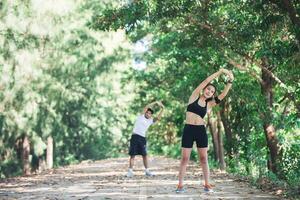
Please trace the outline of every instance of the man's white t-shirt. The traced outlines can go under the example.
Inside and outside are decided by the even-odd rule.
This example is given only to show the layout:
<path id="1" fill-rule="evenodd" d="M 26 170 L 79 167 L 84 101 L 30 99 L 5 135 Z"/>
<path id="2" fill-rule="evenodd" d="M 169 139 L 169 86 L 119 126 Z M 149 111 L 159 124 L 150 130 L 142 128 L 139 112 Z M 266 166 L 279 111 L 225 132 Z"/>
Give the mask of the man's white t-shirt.
<path id="1" fill-rule="evenodd" d="M 144 137 L 146 136 L 146 132 L 149 127 L 154 123 L 153 120 L 153 118 L 147 119 L 144 115 L 144 114 L 140 115 L 139 115 L 136 120 L 135 123 L 133 131 L 134 134 L 137 134 Z"/>

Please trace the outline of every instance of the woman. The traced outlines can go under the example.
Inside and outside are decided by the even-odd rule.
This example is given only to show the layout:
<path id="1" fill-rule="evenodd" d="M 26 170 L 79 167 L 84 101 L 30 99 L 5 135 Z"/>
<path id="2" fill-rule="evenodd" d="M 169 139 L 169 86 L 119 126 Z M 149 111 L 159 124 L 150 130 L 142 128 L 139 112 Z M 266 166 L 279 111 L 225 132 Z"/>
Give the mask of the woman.
<path id="1" fill-rule="evenodd" d="M 213 192 L 212 187 L 209 183 L 209 170 L 207 154 L 208 146 L 208 140 L 205 125 L 204 117 L 209 109 L 220 103 L 220 102 L 227 94 L 232 85 L 232 82 L 234 78 L 232 72 L 222 68 L 222 69 L 206 78 L 193 92 L 189 99 L 186 115 L 186 122 L 183 133 L 182 138 L 182 156 L 180 165 L 179 176 L 179 183 L 176 192 L 179 193 L 185 192 L 185 189 L 183 187 L 183 180 L 186 170 L 192 148 L 194 141 L 196 141 L 198 153 L 203 172 L 204 182 L 204 191 L 209 192 Z M 226 74 L 229 78 L 225 88 L 219 96 L 215 96 L 216 88 L 210 82 L 222 74 L 222 73 Z M 203 91 L 201 95 L 201 91 Z"/>

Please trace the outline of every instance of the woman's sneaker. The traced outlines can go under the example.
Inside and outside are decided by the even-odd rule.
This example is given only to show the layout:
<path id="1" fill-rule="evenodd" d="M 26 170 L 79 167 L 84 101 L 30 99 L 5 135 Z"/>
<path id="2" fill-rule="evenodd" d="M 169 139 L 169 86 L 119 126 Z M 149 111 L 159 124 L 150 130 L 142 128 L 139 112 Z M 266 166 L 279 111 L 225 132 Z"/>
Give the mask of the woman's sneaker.
<path id="1" fill-rule="evenodd" d="M 185 191 L 186 190 L 182 187 L 184 186 L 180 186 L 178 185 L 176 190 L 174 191 L 177 193 L 184 193 Z"/>
<path id="2" fill-rule="evenodd" d="M 203 185 L 204 187 L 204 191 L 210 193 L 214 192 L 213 188 L 212 190 L 212 185 L 208 184 L 207 185 Z"/>

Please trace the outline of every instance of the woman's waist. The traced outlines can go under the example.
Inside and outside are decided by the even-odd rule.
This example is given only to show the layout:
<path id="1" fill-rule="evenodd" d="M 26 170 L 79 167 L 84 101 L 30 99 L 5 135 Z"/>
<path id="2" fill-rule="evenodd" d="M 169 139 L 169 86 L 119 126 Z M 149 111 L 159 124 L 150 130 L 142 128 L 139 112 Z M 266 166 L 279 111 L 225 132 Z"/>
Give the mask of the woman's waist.
<path id="1" fill-rule="evenodd" d="M 186 116 L 185 124 L 194 125 L 206 125 L 205 121 L 200 116 L 193 114 L 195 115 L 187 113 Z"/>

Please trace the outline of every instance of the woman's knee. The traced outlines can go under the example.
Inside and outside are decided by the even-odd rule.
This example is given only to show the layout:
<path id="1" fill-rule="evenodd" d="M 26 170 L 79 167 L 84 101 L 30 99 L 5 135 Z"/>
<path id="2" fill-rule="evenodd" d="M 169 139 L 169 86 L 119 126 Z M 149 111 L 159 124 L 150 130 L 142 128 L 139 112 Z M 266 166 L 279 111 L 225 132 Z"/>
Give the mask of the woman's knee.
<path id="1" fill-rule="evenodd" d="M 189 157 L 185 156 L 184 155 L 181 159 L 181 163 L 185 165 L 187 165 L 189 161 Z"/>
<path id="2" fill-rule="evenodd" d="M 200 163 L 203 164 L 207 164 L 208 160 L 207 162 L 207 156 L 200 156 Z"/>

